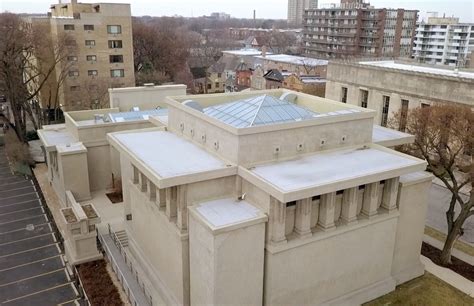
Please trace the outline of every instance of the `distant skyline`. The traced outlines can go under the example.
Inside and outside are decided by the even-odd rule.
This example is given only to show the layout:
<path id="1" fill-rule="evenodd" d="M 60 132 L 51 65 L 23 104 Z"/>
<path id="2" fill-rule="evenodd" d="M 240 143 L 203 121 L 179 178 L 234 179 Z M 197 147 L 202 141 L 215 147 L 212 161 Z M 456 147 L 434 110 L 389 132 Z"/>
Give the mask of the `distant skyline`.
<path id="1" fill-rule="evenodd" d="M 257 12 L 257 18 L 274 19 L 286 19 L 287 15 L 287 0 L 241 0 L 237 1 L 223 0 L 134 0 L 111 0 L 95 1 L 85 0 L 80 2 L 96 3 L 97 2 L 130 3 L 132 7 L 132 15 L 137 16 L 149 15 L 152 16 L 168 16 L 179 15 L 187 17 L 196 17 L 204 15 L 208 15 L 213 12 L 224 12 L 230 14 L 234 17 L 243 18 L 252 18 L 254 8 Z M 455 16 L 460 18 L 461 22 L 469 22 L 474 23 L 474 0 L 420 0 L 416 1 L 404 0 L 375 0 L 370 1 L 371 5 L 380 8 L 386 7 L 393 8 L 419 9 L 421 17 L 425 17 L 427 12 L 438 12 L 441 17 L 444 13 L 447 16 Z M 49 5 L 60 1 L 40 0 L 0 0 L 0 11 L 8 11 L 16 13 L 45 13 L 49 11 Z M 319 0 L 319 7 L 327 5 L 331 3 L 339 3 L 339 1 L 323 0 Z"/>

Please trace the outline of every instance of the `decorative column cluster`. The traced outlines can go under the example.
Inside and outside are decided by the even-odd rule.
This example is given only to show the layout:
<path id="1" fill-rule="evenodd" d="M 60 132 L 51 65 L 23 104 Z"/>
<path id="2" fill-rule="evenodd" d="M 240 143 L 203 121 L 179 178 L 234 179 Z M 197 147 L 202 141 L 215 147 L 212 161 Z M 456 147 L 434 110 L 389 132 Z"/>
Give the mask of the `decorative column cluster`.
<path id="1" fill-rule="evenodd" d="M 187 186 L 185 185 L 176 186 L 160 189 L 150 180 L 134 166 L 132 164 L 133 170 L 133 184 L 138 185 L 139 191 L 146 193 L 149 201 L 156 204 L 160 210 L 166 215 L 169 221 L 177 223 L 175 224 L 181 232 L 186 232 L 188 224 L 187 220 L 188 216 L 187 205 Z"/>

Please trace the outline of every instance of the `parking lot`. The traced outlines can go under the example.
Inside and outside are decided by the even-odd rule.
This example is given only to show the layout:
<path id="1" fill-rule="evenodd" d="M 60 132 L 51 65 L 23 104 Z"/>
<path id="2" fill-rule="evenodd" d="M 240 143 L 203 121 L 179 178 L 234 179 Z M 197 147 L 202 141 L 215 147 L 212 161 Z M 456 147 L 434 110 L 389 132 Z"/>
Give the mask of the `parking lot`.
<path id="1" fill-rule="evenodd" d="M 72 305 L 78 298 L 77 292 L 66 270 L 62 255 L 55 236 L 51 222 L 45 213 L 45 210 L 32 180 L 12 174 L 4 152 L 4 148 L 0 146 L 0 305 L 55 305 L 59 304 Z"/>

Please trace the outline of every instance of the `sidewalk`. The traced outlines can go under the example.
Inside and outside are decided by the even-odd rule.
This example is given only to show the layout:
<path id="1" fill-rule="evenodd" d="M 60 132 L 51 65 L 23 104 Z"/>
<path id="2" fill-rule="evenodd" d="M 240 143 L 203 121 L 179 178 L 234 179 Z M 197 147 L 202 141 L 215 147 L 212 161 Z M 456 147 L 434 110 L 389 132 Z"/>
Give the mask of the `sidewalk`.
<path id="1" fill-rule="evenodd" d="M 420 261 L 425 265 L 425 270 L 447 283 L 459 290 L 463 292 L 472 297 L 474 297 L 474 282 L 470 281 L 449 269 L 439 266 L 435 264 L 428 258 L 420 254 Z"/>

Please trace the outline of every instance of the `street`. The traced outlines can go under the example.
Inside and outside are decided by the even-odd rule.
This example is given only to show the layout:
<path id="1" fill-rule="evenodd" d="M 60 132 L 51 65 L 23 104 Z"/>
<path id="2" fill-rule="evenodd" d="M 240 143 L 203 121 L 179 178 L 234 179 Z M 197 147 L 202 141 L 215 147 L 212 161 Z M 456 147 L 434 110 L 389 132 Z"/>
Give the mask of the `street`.
<path id="1" fill-rule="evenodd" d="M 449 206 L 451 195 L 449 191 L 444 187 L 433 183 L 429 195 L 428 208 L 426 221 L 426 225 L 431 227 L 444 233 L 447 233 L 447 227 L 446 216 L 445 214 Z M 460 240 L 474 244 L 474 218 L 472 217 L 466 220 L 464 227 L 465 234 L 460 238 Z M 456 207 L 456 212 L 459 212 L 459 204 Z M 467 195 L 464 197 L 467 199 Z"/>

